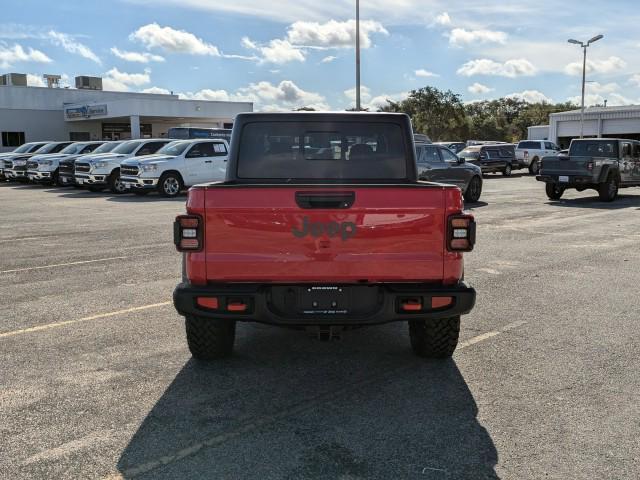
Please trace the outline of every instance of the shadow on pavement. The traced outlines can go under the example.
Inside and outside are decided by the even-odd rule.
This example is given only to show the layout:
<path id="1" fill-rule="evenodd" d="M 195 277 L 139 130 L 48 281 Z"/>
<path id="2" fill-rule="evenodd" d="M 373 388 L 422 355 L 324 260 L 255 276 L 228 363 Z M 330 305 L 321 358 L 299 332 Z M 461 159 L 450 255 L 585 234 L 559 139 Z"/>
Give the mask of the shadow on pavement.
<path id="1" fill-rule="evenodd" d="M 301 332 L 274 330 L 245 338 L 234 358 L 207 365 L 191 360 L 187 362 L 149 413 L 121 455 L 117 467 L 125 478 L 167 479 L 172 478 L 244 478 L 331 479 L 346 478 L 496 479 L 497 452 L 491 437 L 477 419 L 478 407 L 455 361 L 429 362 L 413 357 L 406 347 L 390 340 L 399 336 L 382 327 L 373 339 L 359 331 L 353 340 L 324 343 L 309 339 Z"/>
<path id="2" fill-rule="evenodd" d="M 515 178 L 525 177 L 532 176 L 528 173 L 513 173 L 509 176 L 506 176 L 499 172 L 495 173 L 483 173 L 483 180 L 490 179 L 500 179 L 500 178 L 504 179 Z"/>
<path id="3" fill-rule="evenodd" d="M 478 202 L 469 203 L 471 202 L 465 202 L 465 209 L 472 210 L 473 210 L 477 208 L 481 208 L 490 205 L 487 203 L 482 201 L 478 201 Z"/>
<path id="4" fill-rule="evenodd" d="M 604 202 L 599 200 L 599 199 L 596 193 L 593 197 L 585 197 L 574 199 L 561 199 L 557 201 L 547 201 L 547 205 L 552 205 L 556 207 L 585 208 L 608 210 L 613 210 L 634 207 L 640 205 L 640 196 L 636 195 L 620 195 L 612 202 Z"/>

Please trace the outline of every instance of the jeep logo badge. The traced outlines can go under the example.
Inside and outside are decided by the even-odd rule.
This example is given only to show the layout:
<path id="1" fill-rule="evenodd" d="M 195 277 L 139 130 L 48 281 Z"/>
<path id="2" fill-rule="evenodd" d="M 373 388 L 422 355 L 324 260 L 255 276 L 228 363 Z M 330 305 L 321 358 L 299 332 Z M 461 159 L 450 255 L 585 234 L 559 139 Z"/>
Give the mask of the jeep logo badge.
<path id="1" fill-rule="evenodd" d="M 351 237 L 355 236 L 357 229 L 356 223 L 348 222 L 339 223 L 334 221 L 327 223 L 313 222 L 312 223 L 308 217 L 304 217 L 302 227 L 300 230 L 293 226 L 292 231 L 293 235 L 298 238 L 303 238 L 310 235 L 316 238 L 320 237 L 325 233 L 330 237 L 340 236 L 343 241 L 347 241 Z"/>

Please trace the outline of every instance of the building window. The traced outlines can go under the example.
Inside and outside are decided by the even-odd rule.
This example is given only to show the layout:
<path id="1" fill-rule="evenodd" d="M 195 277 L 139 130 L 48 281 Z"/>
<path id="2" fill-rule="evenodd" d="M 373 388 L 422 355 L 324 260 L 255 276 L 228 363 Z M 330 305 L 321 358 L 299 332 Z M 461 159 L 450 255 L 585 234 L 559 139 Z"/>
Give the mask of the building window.
<path id="1" fill-rule="evenodd" d="M 82 141 L 87 141 L 91 140 L 91 137 L 90 132 L 70 132 L 69 137 L 70 135 L 70 140 L 75 142 Z"/>
<path id="2" fill-rule="evenodd" d="M 25 132 L 2 132 L 2 143 L 3 147 L 16 147 L 20 146 L 25 143 Z"/>

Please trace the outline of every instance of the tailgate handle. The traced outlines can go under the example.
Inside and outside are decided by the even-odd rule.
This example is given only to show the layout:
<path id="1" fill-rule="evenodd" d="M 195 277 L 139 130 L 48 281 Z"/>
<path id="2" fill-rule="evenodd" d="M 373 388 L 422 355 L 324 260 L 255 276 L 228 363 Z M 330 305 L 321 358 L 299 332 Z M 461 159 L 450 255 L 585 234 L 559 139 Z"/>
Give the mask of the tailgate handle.
<path id="1" fill-rule="evenodd" d="M 297 205 L 303 209 L 347 209 L 351 207 L 355 201 L 355 192 L 296 192 L 295 197 Z"/>

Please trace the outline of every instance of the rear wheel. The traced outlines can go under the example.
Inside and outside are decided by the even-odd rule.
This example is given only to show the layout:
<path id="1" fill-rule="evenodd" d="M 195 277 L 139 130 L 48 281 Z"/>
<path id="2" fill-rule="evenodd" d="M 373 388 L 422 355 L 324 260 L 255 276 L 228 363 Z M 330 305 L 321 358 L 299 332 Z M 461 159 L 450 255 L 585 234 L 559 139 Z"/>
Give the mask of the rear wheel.
<path id="1" fill-rule="evenodd" d="M 618 194 L 618 182 L 614 174 L 609 174 L 606 182 L 599 184 L 598 189 L 599 197 L 601 201 L 609 202 L 614 201 Z"/>
<path id="2" fill-rule="evenodd" d="M 193 357 L 199 360 L 212 360 L 227 357 L 232 354 L 235 338 L 236 322 L 232 320 L 220 319 L 212 319 L 193 316 L 187 316 L 185 319 L 187 343 L 190 351 Z"/>
<path id="3" fill-rule="evenodd" d="M 466 202 L 472 203 L 476 202 L 480 199 L 482 189 L 482 185 L 481 181 L 479 177 L 475 176 L 471 180 L 465 192 L 464 197 Z"/>
<path id="4" fill-rule="evenodd" d="M 460 316 L 456 316 L 448 318 L 433 320 L 419 320 L 409 321 L 409 329 L 411 345 L 414 352 L 417 356 L 428 358 L 448 358 L 452 356 L 457 346 L 458 342 L 460 327 Z"/>
<path id="5" fill-rule="evenodd" d="M 508 176 L 507 177 L 511 176 L 512 170 L 512 166 L 509 162 L 504 168 L 502 172 L 504 176 Z"/>
<path id="6" fill-rule="evenodd" d="M 533 159 L 529 166 L 529 172 L 534 175 L 537 175 L 539 172 L 539 161 L 537 157 Z"/>
<path id="7" fill-rule="evenodd" d="M 120 174 L 120 170 L 116 168 L 111 174 L 108 179 L 108 187 L 111 193 L 117 194 L 121 194 L 126 192 L 125 184 L 121 181 Z"/>
<path id="8" fill-rule="evenodd" d="M 162 196 L 171 198 L 179 195 L 184 185 L 181 178 L 178 174 L 172 173 L 166 173 L 161 176 L 158 185 L 158 191 Z"/>
<path id="9" fill-rule="evenodd" d="M 554 200 L 559 200 L 562 196 L 564 192 L 565 189 L 553 183 L 547 183 L 545 189 L 546 187 L 546 193 L 549 199 Z"/>

